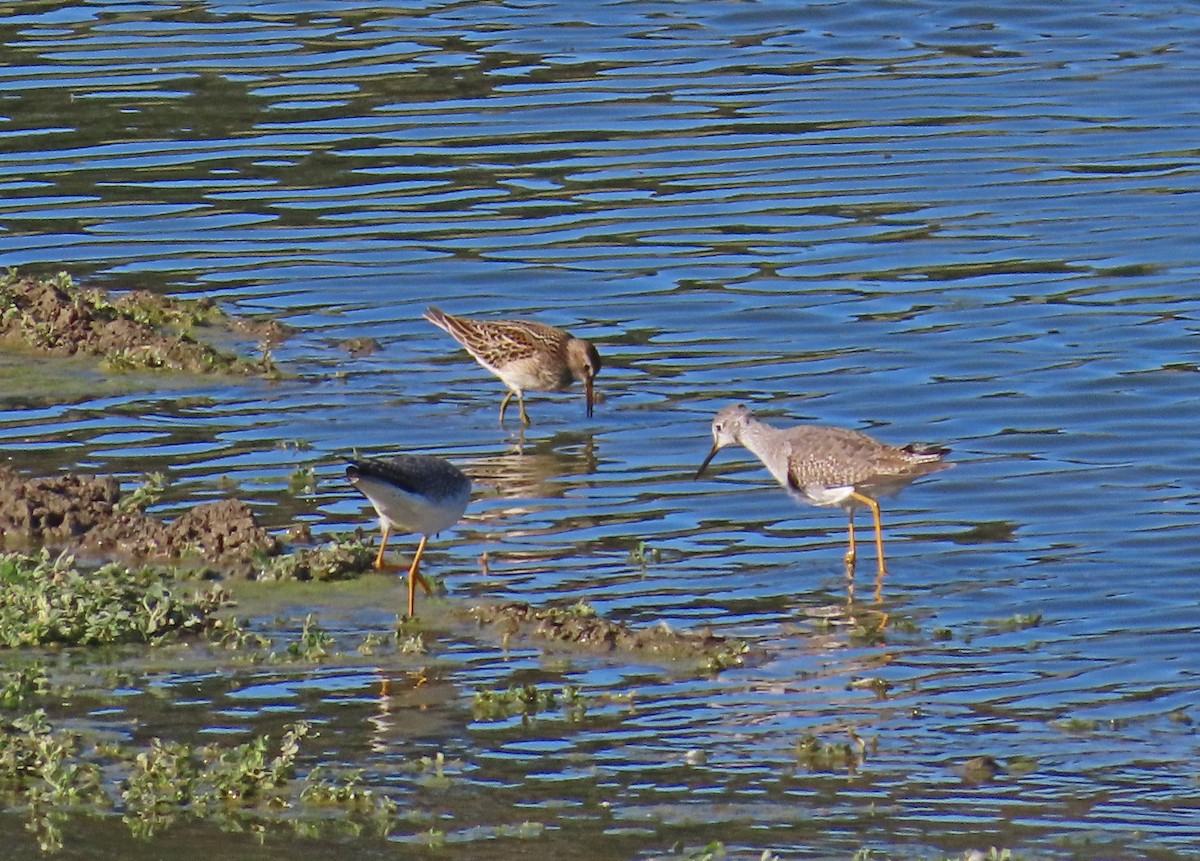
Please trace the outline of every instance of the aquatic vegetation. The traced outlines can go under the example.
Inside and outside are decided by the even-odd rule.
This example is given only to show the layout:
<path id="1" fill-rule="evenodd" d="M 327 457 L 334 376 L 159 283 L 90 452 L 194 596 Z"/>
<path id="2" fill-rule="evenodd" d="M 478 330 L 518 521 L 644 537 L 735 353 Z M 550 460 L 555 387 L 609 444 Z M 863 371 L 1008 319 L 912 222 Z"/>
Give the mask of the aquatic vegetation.
<path id="1" fill-rule="evenodd" d="M 720 841 L 713 841 L 701 847 L 687 847 L 680 843 L 673 845 L 667 857 L 684 859 L 684 861 L 718 861 L 727 857 L 724 843 Z"/>
<path id="2" fill-rule="evenodd" d="M 261 650 L 270 649 L 273 642 L 269 637 L 252 630 L 236 616 L 232 616 L 225 618 L 217 618 L 208 632 L 208 642 L 230 651 L 243 651 L 252 650 L 256 652 Z"/>
<path id="3" fill-rule="evenodd" d="M 255 579 L 268 580 L 308 580 L 333 581 L 354 578 L 372 569 L 375 552 L 360 536 L 336 536 L 329 541 L 317 547 L 309 548 L 299 548 L 291 552 L 277 555 L 263 555 L 258 558 L 258 569 Z"/>
<path id="4" fill-rule="evenodd" d="M 420 632 L 404 636 L 398 632 L 396 637 L 398 650 L 401 654 L 424 654 L 428 651 L 423 636 Z"/>
<path id="5" fill-rule="evenodd" d="M 811 772 L 830 772 L 845 771 L 852 774 L 857 772 L 865 762 L 869 750 L 874 750 L 876 742 L 868 742 L 857 734 L 853 729 L 847 729 L 851 741 L 833 743 L 824 741 L 812 734 L 806 734 L 795 743 L 794 751 L 797 761 Z"/>
<path id="6" fill-rule="evenodd" d="M 49 677 L 44 666 L 38 663 L 15 670 L 7 670 L 0 678 L 0 709 L 14 709 L 22 705 L 29 699 L 46 694 L 49 688 Z"/>
<path id="7" fill-rule="evenodd" d="M 657 563 L 661 561 L 661 553 L 659 549 L 650 547 L 644 540 L 638 542 L 637 546 L 633 548 L 629 551 L 629 561 L 633 564 L 639 567 L 644 571 L 647 569 L 650 563 Z"/>
<path id="8" fill-rule="evenodd" d="M 301 740 L 312 731 L 308 723 L 300 722 L 287 728 L 273 757 L 268 749 L 269 739 L 265 735 L 227 749 L 214 744 L 198 748 L 189 745 L 152 739 L 149 749 L 137 753 L 121 794 L 125 820 L 134 836 L 149 837 L 178 818 L 182 812 L 195 818 L 223 818 L 233 805 L 242 809 L 258 806 L 269 808 L 285 806 L 286 800 L 279 792 L 293 777 Z"/>
<path id="9" fill-rule="evenodd" d="M 316 621 L 314 615 L 310 613 L 305 618 L 302 630 L 297 639 L 287 646 L 287 654 L 305 661 L 316 662 L 328 656 L 334 644 L 334 638 L 323 630 Z"/>
<path id="10" fill-rule="evenodd" d="M 317 483 L 315 467 L 297 467 L 289 477 L 289 490 L 293 495 L 312 494 L 316 493 Z"/>
<path id="11" fill-rule="evenodd" d="M 83 743 L 79 735 L 52 728 L 43 710 L 39 709 L 6 722 L 5 731 L 0 734 L 0 796 L 9 808 L 24 808 L 28 817 L 27 829 L 33 833 L 42 851 L 55 851 L 63 846 L 63 826 L 71 814 L 108 805 L 108 799 L 101 785 L 101 769 L 97 763 L 83 759 Z"/>
<path id="12" fill-rule="evenodd" d="M 1004 619 L 986 619 L 984 624 L 988 631 L 994 633 L 1002 633 L 1013 632 L 1039 626 L 1044 616 L 1040 611 L 1035 613 L 1023 614 L 1019 613 Z"/>
<path id="13" fill-rule="evenodd" d="M 445 831 L 431 827 L 420 835 L 421 842 L 426 846 L 430 848 L 440 848 L 446 846 L 446 836 Z"/>
<path id="14" fill-rule="evenodd" d="M 1100 729 L 1100 722 L 1094 719 L 1073 717 L 1067 719 L 1052 721 L 1051 725 L 1064 732 L 1071 734 L 1090 734 L 1094 733 Z"/>
<path id="15" fill-rule="evenodd" d="M 168 484 L 168 480 L 163 473 L 156 472 L 144 475 L 140 484 L 130 492 L 122 495 L 114 508 L 116 512 L 141 512 L 160 499 Z"/>
<path id="16" fill-rule="evenodd" d="M 472 706 L 474 718 L 479 721 L 497 721 L 520 715 L 524 722 L 537 715 L 560 710 L 567 721 L 580 721 L 587 712 L 589 699 L 575 686 L 565 686 L 558 695 L 552 689 L 540 689 L 534 684 L 513 685 L 505 691 L 491 691 L 481 688 L 476 690 Z"/>
<path id="17" fill-rule="evenodd" d="M 990 847 L 987 852 L 977 849 L 967 850 L 957 856 L 941 856 L 942 861 L 1019 861 L 1019 858 L 1008 849 Z M 878 852 L 867 847 L 863 847 L 856 851 L 850 861 L 887 861 L 895 856 Z"/>
<path id="18" fill-rule="evenodd" d="M 341 831 L 355 836 L 366 831 L 382 836 L 386 835 L 394 823 L 398 808 L 395 801 L 363 785 L 362 770 L 354 770 L 344 776 L 339 776 L 327 767 L 317 766 L 306 777 L 299 798 L 304 808 L 319 811 L 330 811 L 341 814 Z M 297 831 L 306 836 L 315 836 L 323 830 L 327 830 L 330 819 L 326 817 L 297 819 L 295 823 Z"/>
<path id="19" fill-rule="evenodd" d="M 301 779 L 296 770 L 302 742 L 315 734 L 310 724 L 301 721 L 285 727 L 276 741 L 267 733 L 235 745 L 212 744 L 197 746 L 154 738 L 142 746 L 97 742 L 80 733 L 54 726 L 43 709 L 10 717 L 0 710 L 0 798 L 8 809 L 25 813 L 28 828 L 44 852 L 61 850 L 72 816 L 119 816 L 135 837 L 149 838 L 183 820 L 207 820 L 227 830 L 264 830 L 270 826 L 290 828 L 304 836 L 335 829 L 354 835 L 367 831 L 384 835 L 394 826 L 396 802 L 362 785 L 361 771 L 343 773 L 318 765 Z M 9 671 L 0 673 L 0 691 L 33 688 L 39 673 L 24 677 Z"/>
<path id="20" fill-rule="evenodd" d="M 177 594 L 178 586 L 168 573 L 148 568 L 131 568 L 115 563 L 84 573 L 75 567 L 73 558 L 65 554 L 54 557 L 44 550 L 37 554 L 9 553 L 0 556 L 0 646 L 13 647 L 53 643 L 80 645 L 127 642 L 159 643 L 183 633 L 196 633 L 209 629 L 214 623 L 213 613 L 228 604 L 228 595 L 217 585 L 187 597 Z"/>

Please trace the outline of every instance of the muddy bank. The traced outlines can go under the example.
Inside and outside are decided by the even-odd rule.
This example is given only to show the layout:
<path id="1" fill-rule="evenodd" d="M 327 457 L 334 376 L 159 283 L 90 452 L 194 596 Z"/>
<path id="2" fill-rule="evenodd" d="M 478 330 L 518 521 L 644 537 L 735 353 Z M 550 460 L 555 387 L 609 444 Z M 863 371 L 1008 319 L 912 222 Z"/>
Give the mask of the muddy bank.
<path id="1" fill-rule="evenodd" d="M 116 477 L 69 473 L 43 477 L 24 477 L 8 466 L 0 465 L 0 550 L 28 550 L 37 546 L 63 550 L 90 560 L 167 564 L 192 577 L 281 580 L 338 580 L 356 577 L 371 569 L 375 554 L 369 542 L 358 537 L 336 538 L 315 546 L 306 531 L 288 530 L 281 539 L 260 525 L 251 507 L 237 498 L 201 503 L 169 522 L 144 512 L 163 488 L 152 482 L 124 495 Z M 307 545 L 285 547 L 285 543 Z"/>
<path id="2" fill-rule="evenodd" d="M 0 277 L 0 347 L 19 352 L 62 357 L 81 355 L 97 357 L 101 366 L 110 370 L 158 370 L 182 372 L 272 376 L 278 373 L 268 354 L 250 360 L 224 352 L 193 337 L 203 329 L 218 337 L 241 337 L 269 345 L 285 339 L 288 329 L 275 321 L 252 321 L 228 316 L 208 299 L 178 299 L 141 291 L 118 294 L 77 286 L 65 272 L 52 278 L 28 278 L 11 271 Z"/>
<path id="3" fill-rule="evenodd" d="M 0 550 L 24 550 L 39 546 L 65 550 L 85 558 L 130 563 L 164 563 L 198 576 L 278 580 L 331 580 L 355 577 L 372 568 L 373 554 L 369 544 L 357 539 L 332 541 L 318 547 L 299 547 L 285 553 L 283 543 L 259 524 L 251 508 L 238 498 L 201 503 L 169 522 L 144 512 L 163 487 L 152 482 L 124 495 L 116 477 L 70 473 L 41 477 L 24 477 L 9 466 L 0 465 Z M 758 659 L 746 643 L 704 631 L 677 631 L 663 624 L 637 628 L 602 617 L 583 602 L 569 607 L 538 607 L 522 603 L 475 606 L 464 612 L 467 618 L 506 641 L 518 637 L 587 650 L 645 656 L 655 661 L 683 662 L 712 672 Z"/>
<path id="4" fill-rule="evenodd" d="M 169 523 L 141 511 L 134 497 L 124 497 L 115 477 L 69 473 L 45 477 L 23 477 L 8 466 L 0 466 L 0 547 L 7 549 L 46 546 L 65 549 L 90 557 L 115 558 L 125 561 L 146 560 L 182 561 L 216 566 L 223 571 L 250 576 L 257 560 L 281 553 L 280 541 L 259 525 L 251 509 L 241 500 L 229 499 L 200 504 Z"/>
<path id="5" fill-rule="evenodd" d="M 491 627 L 506 640 L 517 637 L 584 648 L 601 652 L 618 652 L 649 657 L 656 661 L 680 661 L 713 671 L 758 661 L 762 657 L 745 642 L 720 636 L 707 631 L 677 631 L 664 624 L 636 628 L 598 615 L 592 607 L 584 602 L 566 607 L 539 607 L 518 602 L 500 605 L 484 605 L 473 607 L 467 613 L 482 626 Z"/>

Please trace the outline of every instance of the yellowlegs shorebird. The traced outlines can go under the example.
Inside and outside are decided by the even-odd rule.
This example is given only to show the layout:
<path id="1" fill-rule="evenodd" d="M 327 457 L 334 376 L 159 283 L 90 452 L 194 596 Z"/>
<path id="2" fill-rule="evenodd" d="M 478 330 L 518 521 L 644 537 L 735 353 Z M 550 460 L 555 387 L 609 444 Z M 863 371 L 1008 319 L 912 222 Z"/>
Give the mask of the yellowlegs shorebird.
<path id="1" fill-rule="evenodd" d="M 419 567 L 428 537 L 456 524 L 462 516 L 470 498 L 471 482 L 465 474 L 443 459 L 427 455 L 402 455 L 389 459 L 363 458 L 350 461 L 346 470 L 347 479 L 367 497 L 378 514 L 382 531 L 381 545 L 375 561 L 375 568 L 382 568 L 385 550 L 392 531 L 419 533 L 421 538 L 408 574 L 408 616 L 415 616 L 415 588 L 418 581 L 429 595 L 432 591 L 427 580 L 420 574 Z"/>
<path id="2" fill-rule="evenodd" d="M 477 320 L 449 315 L 431 306 L 424 315 L 425 319 L 449 334 L 474 357 L 478 363 L 500 379 L 509 390 L 501 404 L 499 421 L 503 423 L 507 407 L 514 394 L 517 398 L 522 424 L 530 425 L 522 395 L 525 390 L 548 391 L 565 391 L 575 380 L 583 383 L 588 417 L 593 416 L 593 382 L 602 364 L 594 345 L 559 328 L 526 320 Z"/>
<path id="3" fill-rule="evenodd" d="M 849 516 L 849 544 L 845 559 L 850 601 L 854 598 L 853 578 L 856 556 L 853 509 L 861 504 L 872 510 L 878 566 L 874 600 L 879 603 L 886 571 L 878 496 L 896 491 L 921 476 L 949 466 L 942 461 L 949 452 L 946 448 L 916 444 L 899 447 L 884 444 L 859 431 L 828 426 L 802 425 L 781 430 L 761 422 L 742 403 L 721 408 L 712 422 L 713 447 L 695 475 L 698 479 L 720 448 L 739 443 L 755 455 L 792 497 L 819 506 L 841 506 Z"/>

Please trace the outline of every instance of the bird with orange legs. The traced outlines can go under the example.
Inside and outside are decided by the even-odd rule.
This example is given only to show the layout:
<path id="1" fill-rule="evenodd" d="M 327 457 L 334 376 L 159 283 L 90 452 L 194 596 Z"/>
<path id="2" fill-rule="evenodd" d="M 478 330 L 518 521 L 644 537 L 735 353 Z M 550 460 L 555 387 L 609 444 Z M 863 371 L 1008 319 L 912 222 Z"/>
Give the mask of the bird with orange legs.
<path id="1" fill-rule="evenodd" d="M 392 458 L 359 458 L 349 462 L 346 472 L 349 482 L 365 495 L 377 512 L 382 532 L 381 542 L 374 566 L 381 570 L 388 541 L 393 532 L 418 533 L 421 537 L 408 572 L 408 617 L 414 617 L 416 587 L 418 582 L 428 595 L 433 592 L 429 582 L 420 572 L 420 564 L 429 537 L 455 525 L 461 518 L 470 499 L 471 480 L 445 459 L 429 455 L 402 455 Z"/>
<path id="2" fill-rule="evenodd" d="M 713 446 L 694 477 L 699 478 L 719 450 L 738 443 L 755 455 L 792 498 L 818 506 L 840 506 L 849 517 L 848 549 L 844 555 L 850 602 L 854 600 L 854 574 L 857 552 L 853 510 L 864 506 L 872 513 L 877 560 L 877 573 L 874 595 L 876 603 L 880 602 L 886 573 L 880 507 L 876 497 L 896 491 L 922 476 L 949 466 L 944 460 L 949 450 L 943 447 L 914 444 L 899 447 L 885 444 L 860 431 L 819 425 L 800 425 L 784 429 L 776 428 L 758 420 L 746 406 L 739 404 L 723 407 L 712 421 Z"/>

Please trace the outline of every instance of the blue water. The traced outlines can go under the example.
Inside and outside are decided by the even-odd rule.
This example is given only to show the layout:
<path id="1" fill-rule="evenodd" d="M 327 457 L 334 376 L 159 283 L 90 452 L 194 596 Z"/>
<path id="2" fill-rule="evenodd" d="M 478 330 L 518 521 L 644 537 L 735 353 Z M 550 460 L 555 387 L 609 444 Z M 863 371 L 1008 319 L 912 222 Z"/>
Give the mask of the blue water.
<path id="1" fill-rule="evenodd" d="M 271 528 L 304 520 L 320 535 L 370 524 L 369 508 L 340 478 L 348 451 L 441 453 L 474 475 L 478 493 L 461 528 L 432 545 L 429 562 L 458 598 L 590 601 L 603 613 L 637 624 L 707 625 L 765 648 L 768 662 L 699 682 L 656 669 L 522 652 L 514 658 L 472 639 L 441 643 L 447 706 L 426 730 L 381 732 L 376 748 L 398 762 L 445 749 L 465 762 L 459 793 L 440 798 L 373 765 L 402 801 L 445 813 L 447 835 L 491 858 L 589 844 L 610 857 L 647 857 L 721 838 L 732 857 L 847 857 L 862 846 L 903 858 L 1003 845 L 1026 857 L 1188 858 L 1200 842 L 1194 762 L 1198 686 L 1197 365 L 1200 18 L 1179 4 L 1013 6 L 911 3 L 364 4 L 263 2 L 21 3 L 0 19 L 0 264 L 31 272 L 69 271 L 84 284 L 214 297 L 235 313 L 277 317 L 297 330 L 273 355 L 291 375 L 280 383 L 211 383 L 38 402 L 0 392 L 0 452 L 20 471 L 167 472 L 166 516 L 235 487 Z M 812 619 L 843 599 L 844 515 L 795 505 L 745 450 L 724 451 L 697 483 L 713 413 L 742 400 L 777 424 L 811 421 L 864 429 L 887 441 L 949 444 L 955 465 L 883 504 L 890 563 L 884 607 L 915 630 L 866 647 Z M 531 316 L 595 341 L 605 360 L 594 419 L 585 419 L 582 393 L 530 396 L 531 429 L 496 424 L 503 388 L 420 315 L 429 303 L 469 316 Z M 488 730 L 469 721 L 474 686 L 505 687 L 522 671 L 571 682 L 599 696 L 637 692 L 638 709 L 609 708 L 602 723 Z M 808 774 L 792 751 L 805 733 L 842 742 L 849 727 L 879 746 L 856 775 Z M 965 788 L 955 769 L 974 754 L 1035 759 L 1032 771 Z M 187 715 L 199 728 L 259 731 L 270 708 L 222 712 L 217 691 L 211 712 Z M 289 710 L 324 722 L 337 712 L 344 668 Z M 484 838 L 474 829 L 530 819 L 552 824 L 533 844 Z M 312 466 L 319 491 L 293 499 L 288 477 Z M 339 343 L 357 335 L 377 339 L 380 351 L 354 359 Z M 378 622 L 378 600 L 345 621 L 348 632 Z M 531 755 L 542 773 L 514 779 L 507 762 Z M 972 539 L 971 528 L 1000 522 L 1012 538 Z M 1041 613 L 1041 625 L 1007 632 L 999 621 Z M 868 594 L 873 556 L 860 551 L 859 595 Z M 885 698 L 851 682 L 874 677 L 891 685 Z M 629 554 L 643 542 L 660 554 L 643 568 Z M 706 765 L 683 764 L 694 748 L 708 751 Z M 342 734 L 368 732 L 357 713 Z M 397 841 L 427 827 L 400 824 Z"/>

